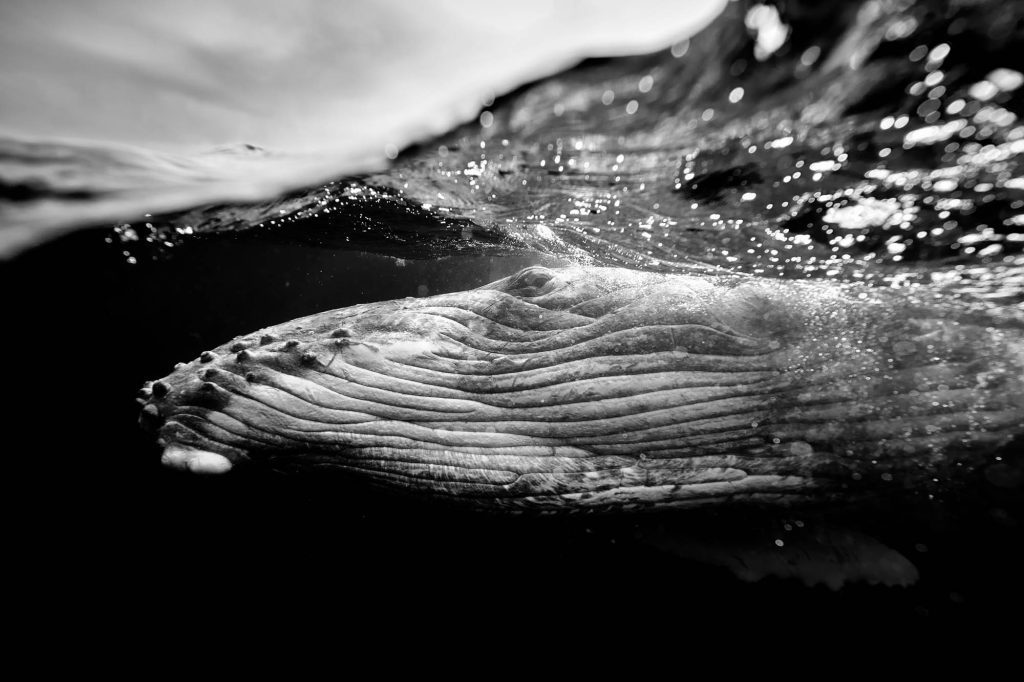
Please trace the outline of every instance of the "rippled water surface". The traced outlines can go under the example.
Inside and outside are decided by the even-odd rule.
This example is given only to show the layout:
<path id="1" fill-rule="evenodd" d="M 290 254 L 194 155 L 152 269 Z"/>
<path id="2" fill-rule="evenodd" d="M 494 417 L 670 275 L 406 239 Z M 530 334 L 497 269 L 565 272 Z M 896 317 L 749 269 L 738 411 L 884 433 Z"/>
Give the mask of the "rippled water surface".
<path id="1" fill-rule="evenodd" d="M 586 54 L 628 54 L 660 46 L 709 22 L 725 0 L 637 0 L 627 5 L 609 0 L 590 0 L 584 13 L 573 2 L 438 0 L 418 4 L 392 0 L 293 0 L 285 4 L 271 0 L 150 0 L 145 3 L 96 0 L 69 3 L 10 0 L 0 5 L 0 212 L 0 258 L 67 230 L 223 201 L 256 201 L 349 173 L 383 168 L 405 144 L 442 132 L 474 115 L 479 106 L 527 79 L 555 73 Z"/>
<path id="2" fill-rule="evenodd" d="M 1024 129 L 1017 115 L 1024 90 L 1016 51 L 1021 45 L 1021 17 L 1016 6 L 851 1 L 820 8 L 798 5 L 783 14 L 765 5 L 730 4 L 723 16 L 696 38 L 650 56 L 592 62 L 562 76 L 521 89 L 482 112 L 478 123 L 404 153 L 387 173 L 341 181 L 277 202 L 223 210 L 208 209 L 122 230 L 125 239 L 177 240 L 181 232 L 261 229 L 272 233 L 312 232 L 320 239 L 357 249 L 381 233 L 434 243 L 435 253 L 464 248 L 543 251 L 587 262 L 666 270 L 693 265 L 719 267 L 770 276 L 911 279 L 930 279 L 1020 302 L 1024 240 Z M 409 222 L 396 224 L 394 212 L 411 216 Z M 409 256 L 425 255 L 419 243 Z"/>
<path id="3" fill-rule="evenodd" d="M 921 567 L 921 583 L 903 591 L 857 587 L 836 593 L 775 581 L 751 585 L 658 551 L 624 526 L 468 518 L 404 506 L 356 489 L 345 494 L 292 483 L 240 478 L 224 484 L 180 480 L 158 471 L 154 446 L 134 430 L 134 387 L 215 342 L 293 317 L 353 303 L 475 287 L 531 263 L 583 263 L 672 272 L 740 272 L 767 278 L 820 279 L 902 291 L 927 302 L 975 312 L 1016 330 L 1024 321 L 1024 6 L 1020 3 L 871 0 L 864 2 L 731 2 L 710 27 L 694 37 L 648 55 L 588 61 L 554 77 L 523 86 L 483 108 L 475 122 L 402 151 L 383 172 L 346 177 L 287 195 L 167 213 L 157 201 L 150 215 L 103 231 L 78 233 L 12 261 L 4 271 L 7 287 L 35 294 L 14 304 L 21 328 L 45 335 L 38 351 L 62 368 L 49 374 L 98 397 L 94 404 L 64 403 L 71 437 L 39 437 L 45 448 L 58 442 L 63 471 L 93 471 L 74 451 L 72 442 L 110 443 L 114 454 L 100 469 L 126 485 L 115 496 L 87 502 L 100 518 L 129 535 L 135 531 L 122 514 L 152 515 L 143 533 L 158 532 L 176 550 L 195 544 L 223 565 L 265 560 L 261 546 L 350 575 L 344 556 L 358 555 L 375 574 L 408 582 L 399 565 L 424 562 L 431 581 L 455 590 L 452 574 L 468 565 L 479 588 L 485 575 L 512 576 L 549 599 L 549 571 L 575 575 L 585 589 L 640 576 L 664 586 L 659 598 L 711 612 L 719 608 L 773 609 L 784 603 L 805 615 L 929 617 L 995 613 L 1004 604 L 1020 604 L 1022 473 L 1015 443 L 997 455 L 978 488 L 936 503 L 861 520 L 865 531 L 880 534 Z M 227 540 L 208 528 L 240 511 Z M 142 542 L 142 564 L 166 558 L 158 546 Z M 101 535 L 97 545 L 114 552 L 126 535 Z M 696 580 L 706 589 L 698 599 L 683 588 Z"/>

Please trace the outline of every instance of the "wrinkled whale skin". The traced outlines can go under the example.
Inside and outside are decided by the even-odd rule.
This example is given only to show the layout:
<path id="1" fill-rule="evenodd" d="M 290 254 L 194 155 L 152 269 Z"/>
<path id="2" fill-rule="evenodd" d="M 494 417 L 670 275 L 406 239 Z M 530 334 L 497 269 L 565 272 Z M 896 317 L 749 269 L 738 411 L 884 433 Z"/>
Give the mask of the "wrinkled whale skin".
<path id="1" fill-rule="evenodd" d="M 439 296 L 374 303 L 329 311 L 254 332 L 205 353 L 143 389 L 143 425 L 156 431 L 168 465 L 200 472 L 222 472 L 249 461 L 281 470 L 340 470 L 390 487 L 490 508 L 564 510 L 680 507 L 733 502 L 786 505 L 854 498 L 883 491 L 920 494 L 942 487 L 957 473 L 985 464 L 997 449 L 1024 429 L 1021 331 L 994 326 L 890 290 L 732 276 L 684 276 L 599 268 L 532 268 L 478 289 Z"/>

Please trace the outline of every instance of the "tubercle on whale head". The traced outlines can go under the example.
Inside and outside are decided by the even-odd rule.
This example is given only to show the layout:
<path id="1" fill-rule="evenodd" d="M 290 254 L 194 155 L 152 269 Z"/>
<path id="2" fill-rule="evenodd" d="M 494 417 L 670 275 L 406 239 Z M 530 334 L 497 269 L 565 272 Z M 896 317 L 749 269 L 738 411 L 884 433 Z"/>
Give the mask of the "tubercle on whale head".
<path id="1" fill-rule="evenodd" d="M 728 499 L 777 504 L 851 495 L 859 489 L 925 485 L 946 458 L 958 464 L 1020 432 L 1024 408 L 1013 389 L 1021 386 L 1020 365 L 1004 362 L 1015 336 L 926 314 L 913 319 L 886 293 L 863 297 L 820 283 L 774 283 L 739 277 L 687 277 L 608 269 L 529 269 L 473 291 L 336 309 L 262 330 L 205 353 L 154 384 L 140 420 L 158 430 L 167 465 L 215 474 L 249 460 L 284 468 L 344 471 L 384 485 L 486 507 L 576 509 L 702 505 Z M 156 383 L 168 389 L 157 397 Z"/>

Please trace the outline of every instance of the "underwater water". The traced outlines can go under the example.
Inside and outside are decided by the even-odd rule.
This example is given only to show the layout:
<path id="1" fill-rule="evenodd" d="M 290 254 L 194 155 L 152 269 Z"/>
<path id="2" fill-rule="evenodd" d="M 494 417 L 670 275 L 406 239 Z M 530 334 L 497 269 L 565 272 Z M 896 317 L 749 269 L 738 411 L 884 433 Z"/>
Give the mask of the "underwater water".
<path id="1" fill-rule="evenodd" d="M 183 212 L 162 211 L 106 229 L 74 232 L 3 263 L 1 274 L 13 331 L 6 340 L 20 391 L 9 427 L 30 434 L 28 472 L 16 484 L 31 487 L 37 531 L 30 539 L 54 576 L 61 570 L 70 599 L 95 597 L 94 590 L 173 590 L 205 580 L 242 592 L 256 588 L 283 600 L 334 599 L 356 606 L 425 607 L 442 599 L 479 613 L 555 613 L 587 602 L 644 616 L 669 609 L 702 618 L 749 616 L 902 622 L 993 617 L 1024 605 L 1020 583 L 1024 486 L 1018 441 L 1009 444 L 966 486 L 938 499 L 913 498 L 852 521 L 913 561 L 921 576 L 912 588 L 848 586 L 837 592 L 772 577 L 752 584 L 644 541 L 635 519 L 517 518 L 460 513 L 360 486 L 244 473 L 212 481 L 175 474 L 159 466 L 159 448 L 136 425 L 135 389 L 175 364 L 240 333 L 333 307 L 477 287 L 533 264 L 611 265 L 668 272 L 733 272 L 898 289 L 1020 329 L 1024 322 L 1024 75 L 1024 9 L 1019 4 L 870 0 L 827 4 L 734 2 L 701 34 L 649 55 L 596 60 L 520 88 L 483 109 L 475 122 L 403 150 L 386 169 L 245 203 L 200 205 Z M 692 517 L 704 529 L 737 522 L 709 512 Z"/>

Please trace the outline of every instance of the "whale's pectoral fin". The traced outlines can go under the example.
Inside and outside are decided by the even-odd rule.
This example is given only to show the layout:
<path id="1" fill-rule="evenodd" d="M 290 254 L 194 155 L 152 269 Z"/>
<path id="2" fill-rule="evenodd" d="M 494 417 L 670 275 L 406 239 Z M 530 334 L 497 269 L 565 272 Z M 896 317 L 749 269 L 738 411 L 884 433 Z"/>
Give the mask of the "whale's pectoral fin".
<path id="1" fill-rule="evenodd" d="M 703 528 L 663 522 L 636 528 L 636 538 L 681 558 L 727 569 L 744 581 L 753 582 L 769 577 L 798 579 L 808 586 L 824 585 L 835 590 L 849 583 L 907 587 L 918 580 L 917 568 L 900 553 L 866 534 L 818 520 L 792 520 L 770 519 L 739 525 L 725 523 Z"/>

